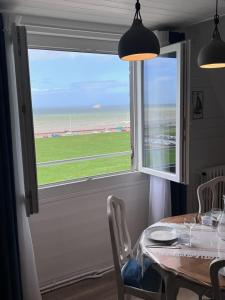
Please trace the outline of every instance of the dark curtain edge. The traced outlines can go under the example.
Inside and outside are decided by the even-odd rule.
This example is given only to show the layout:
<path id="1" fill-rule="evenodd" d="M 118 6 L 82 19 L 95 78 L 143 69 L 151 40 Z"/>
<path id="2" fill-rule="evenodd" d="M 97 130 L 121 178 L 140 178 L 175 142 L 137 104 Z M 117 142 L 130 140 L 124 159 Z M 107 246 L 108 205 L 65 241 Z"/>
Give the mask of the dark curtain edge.
<path id="1" fill-rule="evenodd" d="M 12 136 L 10 112 L 8 76 L 6 58 L 6 54 L 4 32 L 4 25 L 3 16 L 0 14 L 0 101 L 1 105 L 0 114 L 0 146 L 0 160 L 2 165 L 0 173 L 0 187 L 1 191 L 0 208 L 0 220 L 1 228 L 0 235 L 1 243 L 0 251 L 1 255 L 0 262 L 1 275 L 0 286 L 1 286 L 0 293 L 0 298 L 10 300 L 23 300 L 22 291 L 22 286 L 18 236 L 17 219 L 16 198 L 14 177 L 13 156 Z"/>

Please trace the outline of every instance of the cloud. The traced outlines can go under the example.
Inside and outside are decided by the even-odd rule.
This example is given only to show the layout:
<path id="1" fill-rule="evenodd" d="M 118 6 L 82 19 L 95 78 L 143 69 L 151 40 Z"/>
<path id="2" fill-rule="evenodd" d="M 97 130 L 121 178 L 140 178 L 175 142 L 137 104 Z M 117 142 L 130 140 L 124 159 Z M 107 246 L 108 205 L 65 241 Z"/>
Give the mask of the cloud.
<path id="1" fill-rule="evenodd" d="M 32 87 L 31 89 L 32 93 L 33 93 L 37 92 L 35 93 L 43 92 L 47 92 L 50 90 L 48 89 L 40 88 L 36 88 Z"/>
<path id="2" fill-rule="evenodd" d="M 96 81 L 90 81 L 78 82 L 74 82 L 70 84 L 70 88 L 72 89 L 77 88 L 75 89 L 80 89 L 86 92 L 100 92 L 104 91 L 106 93 L 115 93 L 123 91 L 129 91 L 129 82 L 124 81 L 110 80 L 100 80 Z"/>
<path id="3" fill-rule="evenodd" d="M 28 54 L 29 52 L 29 60 L 32 62 L 39 61 L 39 62 L 43 61 L 56 60 L 64 58 L 70 59 L 74 59 L 80 57 L 80 53 L 75 52 L 59 51 L 47 50 L 43 50 L 29 49 Z"/>
<path id="4" fill-rule="evenodd" d="M 110 105 L 127 105 L 129 102 L 129 87 L 128 83 L 124 82 L 109 80 L 111 81 L 100 81 L 78 82 L 74 82 L 70 87 L 62 88 L 38 89 L 33 89 L 32 91 L 33 107 L 50 107 L 55 106 L 59 107 L 68 106 L 89 106 L 93 107 L 97 104 L 101 106 Z"/>

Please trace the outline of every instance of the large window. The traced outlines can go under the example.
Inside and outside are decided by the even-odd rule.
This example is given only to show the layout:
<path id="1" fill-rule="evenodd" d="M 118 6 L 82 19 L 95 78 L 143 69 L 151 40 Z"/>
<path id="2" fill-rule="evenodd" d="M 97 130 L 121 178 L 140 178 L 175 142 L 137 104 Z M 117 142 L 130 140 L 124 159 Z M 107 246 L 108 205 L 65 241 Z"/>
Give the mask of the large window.
<path id="1" fill-rule="evenodd" d="M 38 211 L 37 190 L 37 177 L 39 186 L 49 184 L 125 172 L 135 168 L 141 172 L 179 182 L 188 182 L 188 121 L 189 117 L 187 108 L 188 90 L 188 43 L 177 43 L 160 49 L 160 56 L 154 59 L 130 64 L 120 60 L 115 53 L 117 44 L 114 35 L 109 36 L 102 33 L 96 33 L 94 38 L 85 38 L 86 32 L 75 32 L 80 37 L 73 37 L 73 32 L 69 32 L 72 36 L 52 35 L 29 35 L 30 50 L 28 51 L 26 28 L 22 26 L 13 26 L 13 39 L 20 124 L 24 180 L 28 215 Z M 131 79 L 129 70 L 131 66 Z"/>
<path id="2" fill-rule="evenodd" d="M 117 55 L 86 53 L 31 49 L 29 49 L 29 63 L 32 98 L 33 117 L 38 179 L 38 184 L 40 185 L 118 172 L 126 171 L 131 169 L 130 148 L 130 106 L 129 83 L 129 64 L 118 59 Z"/>

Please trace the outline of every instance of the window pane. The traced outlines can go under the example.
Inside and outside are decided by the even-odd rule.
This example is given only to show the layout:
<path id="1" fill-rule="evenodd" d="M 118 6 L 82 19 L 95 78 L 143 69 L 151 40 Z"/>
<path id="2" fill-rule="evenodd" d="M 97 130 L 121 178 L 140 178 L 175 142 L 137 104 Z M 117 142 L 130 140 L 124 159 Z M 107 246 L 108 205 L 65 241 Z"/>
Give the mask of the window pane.
<path id="1" fill-rule="evenodd" d="M 176 51 L 145 62 L 144 67 L 144 133 L 143 166 L 149 168 L 172 173 L 176 173 L 176 122 L 177 76 L 177 64 Z"/>
<path id="2" fill-rule="evenodd" d="M 130 150 L 130 106 L 129 83 L 129 65 L 121 60 L 115 55 L 54 51 L 30 49 L 29 54 L 30 75 L 31 79 L 32 97 L 37 164 L 39 185 L 116 172 L 125 171 L 131 169 Z"/>

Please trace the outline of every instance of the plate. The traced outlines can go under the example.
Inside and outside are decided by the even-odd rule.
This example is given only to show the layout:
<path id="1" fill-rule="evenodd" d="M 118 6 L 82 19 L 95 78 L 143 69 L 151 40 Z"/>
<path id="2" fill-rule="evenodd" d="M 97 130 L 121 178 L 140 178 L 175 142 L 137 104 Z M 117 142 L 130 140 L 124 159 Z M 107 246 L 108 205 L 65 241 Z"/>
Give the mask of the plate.
<path id="1" fill-rule="evenodd" d="M 148 229 L 147 238 L 154 242 L 159 243 L 172 243 L 176 241 L 178 239 L 178 235 L 175 229 L 168 226 L 156 226 Z"/>
<path id="2" fill-rule="evenodd" d="M 225 267 L 224 267 L 219 270 L 219 274 L 225 277 Z"/>

